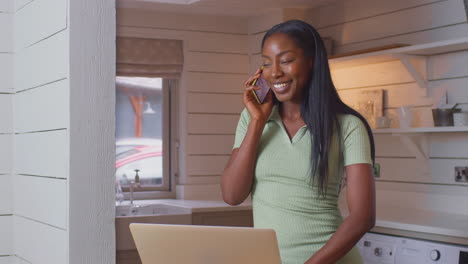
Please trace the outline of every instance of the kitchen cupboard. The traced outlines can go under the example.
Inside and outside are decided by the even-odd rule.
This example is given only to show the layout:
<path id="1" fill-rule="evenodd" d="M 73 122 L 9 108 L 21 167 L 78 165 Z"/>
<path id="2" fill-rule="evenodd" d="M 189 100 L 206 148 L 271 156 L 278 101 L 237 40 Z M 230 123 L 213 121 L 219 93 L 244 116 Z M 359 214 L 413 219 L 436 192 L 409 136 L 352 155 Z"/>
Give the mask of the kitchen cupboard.
<path id="1" fill-rule="evenodd" d="M 222 226 L 226 226 L 249 227 L 253 227 L 253 219 L 252 210 L 244 210 L 240 211 L 216 212 L 208 212 L 192 213 L 192 225 L 201 225 Z"/>

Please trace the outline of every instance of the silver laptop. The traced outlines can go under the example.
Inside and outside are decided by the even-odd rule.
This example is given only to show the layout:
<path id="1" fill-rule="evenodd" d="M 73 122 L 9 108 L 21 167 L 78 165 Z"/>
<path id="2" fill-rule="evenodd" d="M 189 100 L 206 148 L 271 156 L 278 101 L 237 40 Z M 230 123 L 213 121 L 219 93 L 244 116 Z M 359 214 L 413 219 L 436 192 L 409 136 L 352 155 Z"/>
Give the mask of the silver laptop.
<path id="1" fill-rule="evenodd" d="M 224 227 L 204 226 L 182 225 L 138 224 L 132 223 L 130 229 L 143 264 L 261 264 L 280 264 L 281 262 L 276 236 L 274 229 L 260 229 L 240 227 Z"/>

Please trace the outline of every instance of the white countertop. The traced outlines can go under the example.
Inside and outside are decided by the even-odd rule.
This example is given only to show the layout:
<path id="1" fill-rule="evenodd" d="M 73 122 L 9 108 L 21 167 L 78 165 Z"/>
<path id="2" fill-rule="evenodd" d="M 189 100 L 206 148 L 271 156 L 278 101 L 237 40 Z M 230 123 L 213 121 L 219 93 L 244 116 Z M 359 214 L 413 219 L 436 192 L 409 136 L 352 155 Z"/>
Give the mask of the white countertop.
<path id="1" fill-rule="evenodd" d="M 403 208 L 387 207 L 383 210 L 378 210 L 377 215 L 376 226 L 404 230 L 426 233 L 457 237 L 468 238 L 468 215 L 446 213 L 442 212 L 428 211 Z"/>
<path id="2" fill-rule="evenodd" d="M 376 226 L 394 229 L 433 234 L 456 237 L 468 238 L 468 215 L 443 213 L 443 212 L 426 211 L 406 208 L 392 207 L 388 207 L 382 208 L 377 208 L 377 215 Z M 194 200 L 160 199 L 156 200 L 137 200 L 134 204 L 164 204 L 182 208 L 189 209 L 191 213 L 204 212 L 236 211 L 245 210 L 249 210 L 252 208 L 251 201 L 247 200 L 237 206 L 231 206 L 222 201 Z M 121 204 L 129 204 L 129 201 L 125 201 Z M 347 216 L 347 211 L 342 213 Z"/>
<path id="3" fill-rule="evenodd" d="M 249 210 L 252 208 L 250 200 L 246 200 L 241 204 L 236 206 L 232 206 L 222 201 L 198 200 L 188 200 L 166 199 L 156 199 L 154 200 L 138 200 L 133 203 L 143 205 L 148 204 L 163 204 L 182 208 L 189 209 L 191 213 L 204 212 L 211 212 L 230 211 L 234 211 Z M 129 204 L 129 201 L 124 201 L 121 205 L 125 205 Z"/>
<path id="4" fill-rule="evenodd" d="M 374 226 L 401 230 L 448 236 L 455 237 L 468 238 L 468 215 L 456 214 L 449 213 L 414 209 L 412 208 L 405 208 L 385 206 L 386 207 L 377 207 L 376 224 Z M 342 209 L 343 216 L 347 215 L 346 209 Z"/>

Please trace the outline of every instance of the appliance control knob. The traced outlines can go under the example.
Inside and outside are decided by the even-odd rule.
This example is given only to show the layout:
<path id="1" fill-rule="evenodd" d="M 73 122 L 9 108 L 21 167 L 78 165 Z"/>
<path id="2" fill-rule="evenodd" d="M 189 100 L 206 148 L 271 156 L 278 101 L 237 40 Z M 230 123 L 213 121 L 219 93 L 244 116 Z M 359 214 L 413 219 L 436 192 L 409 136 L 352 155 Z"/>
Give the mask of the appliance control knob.
<path id="1" fill-rule="evenodd" d="M 374 255 L 377 256 L 381 256 L 383 252 L 382 248 L 375 248 L 374 251 Z"/>
<path id="2" fill-rule="evenodd" d="M 436 249 L 430 251 L 430 256 L 431 260 L 436 261 L 440 259 L 441 255 L 440 251 Z"/>

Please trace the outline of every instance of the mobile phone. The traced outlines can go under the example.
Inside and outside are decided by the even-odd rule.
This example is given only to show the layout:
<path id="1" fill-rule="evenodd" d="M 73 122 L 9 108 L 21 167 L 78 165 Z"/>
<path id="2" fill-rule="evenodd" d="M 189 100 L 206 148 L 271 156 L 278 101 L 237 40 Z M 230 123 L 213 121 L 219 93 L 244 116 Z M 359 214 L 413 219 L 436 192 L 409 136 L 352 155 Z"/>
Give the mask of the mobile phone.
<path id="1" fill-rule="evenodd" d="M 254 96 L 256 100 L 259 104 L 262 104 L 265 100 L 269 90 L 270 90 L 270 88 L 267 83 L 265 79 L 261 76 L 259 78 L 255 79 L 251 84 L 260 87 L 260 89 L 258 90 L 252 90 Z"/>

